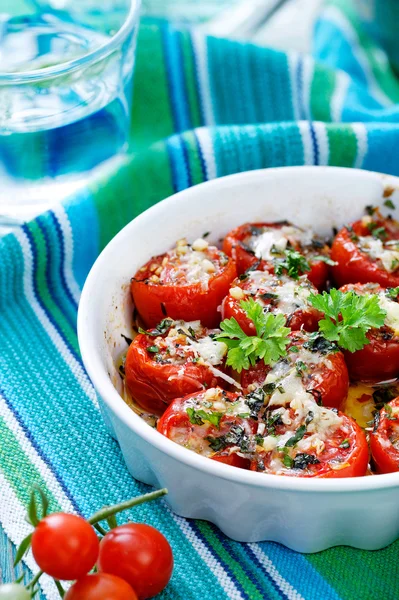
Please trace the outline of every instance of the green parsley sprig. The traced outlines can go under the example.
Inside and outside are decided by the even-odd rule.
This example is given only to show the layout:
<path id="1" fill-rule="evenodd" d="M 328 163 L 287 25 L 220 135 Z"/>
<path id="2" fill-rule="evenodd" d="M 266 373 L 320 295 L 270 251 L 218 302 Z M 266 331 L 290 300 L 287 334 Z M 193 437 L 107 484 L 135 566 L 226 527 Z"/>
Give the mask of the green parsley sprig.
<path id="1" fill-rule="evenodd" d="M 326 340 L 337 342 L 340 347 L 351 352 L 359 350 L 369 343 L 366 334 L 372 328 L 379 328 L 384 324 L 386 313 L 380 306 L 378 296 L 369 294 L 359 295 L 352 291 L 344 292 L 335 289 L 331 289 L 330 293 L 314 294 L 309 295 L 309 301 L 312 306 L 324 314 L 324 318 L 319 323 L 319 328 Z"/>
<path id="2" fill-rule="evenodd" d="M 227 365 L 239 372 L 255 365 L 259 359 L 264 361 L 266 365 L 271 365 L 281 357 L 287 354 L 286 348 L 289 343 L 288 335 L 291 330 L 285 326 L 285 316 L 281 314 L 264 313 L 262 306 L 250 298 L 249 300 L 240 302 L 240 306 L 245 312 L 247 316 L 254 324 L 257 334 L 249 337 L 242 329 L 235 318 L 226 319 L 220 324 L 221 333 L 215 339 L 224 343 L 228 346 Z"/>
<path id="3" fill-rule="evenodd" d="M 274 268 L 276 276 L 281 276 L 285 272 L 288 276 L 295 280 L 298 280 L 300 275 L 311 270 L 308 260 L 301 254 L 297 251 L 291 250 L 285 250 L 285 258 L 281 259 L 276 259 L 274 262 Z"/>

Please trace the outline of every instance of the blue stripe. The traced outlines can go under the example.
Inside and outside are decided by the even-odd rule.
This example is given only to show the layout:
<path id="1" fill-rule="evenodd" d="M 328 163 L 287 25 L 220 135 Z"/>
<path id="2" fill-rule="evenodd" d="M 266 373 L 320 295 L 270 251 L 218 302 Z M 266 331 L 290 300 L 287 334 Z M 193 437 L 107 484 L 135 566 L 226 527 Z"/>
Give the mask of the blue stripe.
<path id="1" fill-rule="evenodd" d="M 204 180 L 205 181 L 209 179 L 207 171 L 206 164 L 202 150 L 197 134 L 197 130 L 193 130 L 195 140 L 201 167 L 202 176 Z"/>
<path id="2" fill-rule="evenodd" d="M 175 193 L 189 187 L 190 183 L 189 167 L 182 145 L 181 137 L 179 135 L 175 135 L 167 140 L 166 145 L 169 157 L 172 175 L 172 181 Z"/>
<path id="3" fill-rule="evenodd" d="M 73 294 L 72 294 L 65 277 L 65 242 L 63 233 L 58 219 L 53 211 L 49 211 L 49 214 L 53 222 L 58 236 L 59 244 L 61 259 L 59 270 L 59 276 L 61 280 L 63 289 L 67 295 L 70 302 L 76 311 L 78 305 L 74 298 Z"/>
<path id="4" fill-rule="evenodd" d="M 57 270 L 59 276 L 64 261 L 62 244 L 58 243 L 51 246 L 49 237 L 49 233 L 46 229 L 45 218 L 44 216 L 39 216 L 36 221 L 43 235 L 46 248 L 46 282 L 49 293 L 55 304 L 59 309 L 73 331 L 76 326 L 76 318 L 72 317 L 70 310 L 64 306 L 65 296 L 63 292 L 65 291 L 60 286 L 58 281 L 54 281 L 52 271 L 52 267 L 55 262 L 59 264 Z M 76 315 L 76 305 L 73 305 L 72 310 L 75 308 L 75 317 Z M 53 229 L 50 234 L 57 231 Z M 59 252 L 59 256 L 55 255 Z M 50 256 L 52 256 L 52 260 L 50 260 Z"/>
<path id="5" fill-rule="evenodd" d="M 1 385 L 0 388 L 0 394 L 3 398 L 8 408 L 12 413 L 14 417 L 23 431 L 26 437 L 39 456 L 46 464 L 49 468 L 63 491 L 71 503 L 75 511 L 82 515 L 79 508 L 62 477 L 59 474 L 51 461 L 34 438 L 29 428 L 25 425 L 24 421 L 18 411 L 9 400 L 5 391 Z"/>
<path id="6" fill-rule="evenodd" d="M 60 328 L 58 324 L 45 305 L 42 300 L 37 286 L 37 282 L 35 276 L 37 269 L 37 252 L 33 237 L 27 225 L 23 224 L 22 228 L 28 238 L 32 254 L 32 280 L 34 292 L 36 299 L 41 307 L 45 313 L 48 319 L 54 327 L 59 335 L 63 338 L 65 344 L 70 352 L 77 362 L 83 366 L 80 356 L 71 345 L 64 337 Z"/>
<path id="7" fill-rule="evenodd" d="M 172 111 L 176 133 L 191 128 L 191 119 L 185 85 L 184 76 L 184 67 L 181 47 L 179 42 L 178 33 L 166 24 L 161 28 L 166 70 L 170 96 L 170 104 Z"/>
<path id="8" fill-rule="evenodd" d="M 304 555 L 284 547 L 277 543 L 273 542 L 260 542 L 259 546 L 271 561 L 281 576 L 307 600 L 341 600 L 341 598 L 328 583 L 315 569 L 308 561 Z"/>
<path id="9" fill-rule="evenodd" d="M 281 590 L 275 581 L 261 563 L 250 547 L 244 543 L 243 547 L 245 551 L 251 560 L 253 562 L 256 564 L 262 573 L 268 580 L 278 594 L 284 599 L 289 600 L 288 594 L 285 594 L 283 590 Z"/>
<path id="10" fill-rule="evenodd" d="M 317 137 L 315 129 L 312 121 L 308 121 L 311 137 L 313 149 L 313 164 L 315 165 L 319 165 L 319 150 Z"/>

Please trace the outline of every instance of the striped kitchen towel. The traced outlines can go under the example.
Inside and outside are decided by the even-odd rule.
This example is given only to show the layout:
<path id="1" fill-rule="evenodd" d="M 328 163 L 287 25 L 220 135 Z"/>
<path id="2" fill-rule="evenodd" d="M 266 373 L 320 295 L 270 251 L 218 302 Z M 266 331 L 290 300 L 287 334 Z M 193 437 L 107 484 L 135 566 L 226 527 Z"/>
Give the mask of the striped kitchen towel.
<path id="1" fill-rule="evenodd" d="M 4 548 L 17 544 L 29 531 L 24 509 L 33 483 L 39 483 L 50 497 L 52 509 L 74 511 L 86 515 L 105 504 L 111 504 L 146 490 L 129 476 L 116 442 L 108 435 L 98 410 L 95 394 L 81 361 L 76 335 L 76 315 L 80 292 L 91 265 L 110 238 L 137 214 L 168 195 L 205 180 L 248 169 L 303 164 L 335 165 L 371 169 L 399 175 L 399 162 L 395 151 L 399 146 L 399 85 L 381 49 L 374 46 L 360 31 L 344 1 L 327 5 L 317 25 L 315 40 L 316 59 L 219 39 L 205 38 L 193 31 L 179 31 L 167 22 L 144 22 L 140 32 L 132 128 L 132 152 L 114 172 L 98 179 L 78 195 L 0 240 L 0 542 Z M 239 544 L 230 540 L 207 522 L 186 520 L 170 513 L 162 501 L 138 507 L 125 516 L 157 526 L 172 543 L 176 564 L 172 581 L 160 597 L 165 600 L 220 600 L 227 597 L 236 600 L 394 600 L 398 598 L 398 543 L 375 553 L 340 547 L 312 555 L 301 555 L 274 543 Z M 2 579 L 11 580 L 11 555 L 0 552 Z M 58 596 L 50 580 L 43 579 L 42 598 L 54 599 Z M 25 561 L 26 578 L 34 566 L 31 555 Z"/>

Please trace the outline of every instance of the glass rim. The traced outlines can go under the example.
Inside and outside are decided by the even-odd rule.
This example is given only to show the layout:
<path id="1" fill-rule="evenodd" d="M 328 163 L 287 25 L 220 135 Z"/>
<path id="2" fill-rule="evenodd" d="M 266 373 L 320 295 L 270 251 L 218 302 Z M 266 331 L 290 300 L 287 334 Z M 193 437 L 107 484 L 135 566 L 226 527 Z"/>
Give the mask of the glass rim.
<path id="1" fill-rule="evenodd" d="M 117 47 L 123 43 L 138 20 L 138 16 L 141 0 L 129 0 L 129 9 L 125 19 L 117 32 L 102 45 L 94 50 L 80 57 L 52 66 L 38 69 L 23 71 L 16 73 L 0 72 L 0 84 L 21 84 L 39 81 L 52 78 L 72 72 L 80 68 L 85 65 L 95 63 L 111 54 Z"/>

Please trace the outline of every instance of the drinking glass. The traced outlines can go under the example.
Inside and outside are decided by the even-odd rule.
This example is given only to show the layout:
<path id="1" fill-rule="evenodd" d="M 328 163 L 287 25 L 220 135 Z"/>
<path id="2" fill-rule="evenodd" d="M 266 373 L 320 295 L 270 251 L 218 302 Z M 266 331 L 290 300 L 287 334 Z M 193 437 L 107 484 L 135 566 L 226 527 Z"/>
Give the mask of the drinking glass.
<path id="1" fill-rule="evenodd" d="M 91 171 L 127 150 L 129 136 L 135 49 L 139 16 L 139 0 L 0 0 L 0 222 L 18 222 L 36 214 L 46 206 L 80 185 L 91 175 Z"/>

